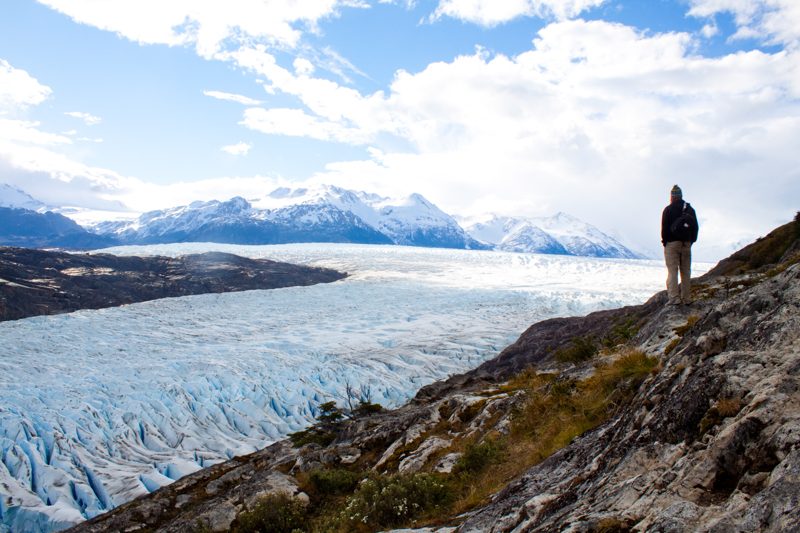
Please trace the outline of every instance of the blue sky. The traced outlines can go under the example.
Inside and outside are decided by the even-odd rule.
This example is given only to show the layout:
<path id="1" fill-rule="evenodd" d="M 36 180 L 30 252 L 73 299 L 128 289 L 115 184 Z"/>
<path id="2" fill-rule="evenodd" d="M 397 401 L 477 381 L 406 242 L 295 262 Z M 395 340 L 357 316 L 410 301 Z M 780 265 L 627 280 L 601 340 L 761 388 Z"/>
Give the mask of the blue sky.
<path id="1" fill-rule="evenodd" d="M 450 213 L 468 216 L 489 212 L 539 216 L 565 211 L 615 233 L 633 246 L 658 254 L 657 221 L 672 183 L 679 182 L 702 219 L 700 250 L 710 259 L 790 218 L 800 206 L 800 3 L 793 0 L 374 0 L 244 0 L 225 2 L 170 1 L 4 0 L 0 20 L 0 183 L 9 183 L 46 202 L 92 210 L 138 212 L 204 199 L 255 198 L 278 186 L 327 183 L 393 196 L 421 193 Z"/>

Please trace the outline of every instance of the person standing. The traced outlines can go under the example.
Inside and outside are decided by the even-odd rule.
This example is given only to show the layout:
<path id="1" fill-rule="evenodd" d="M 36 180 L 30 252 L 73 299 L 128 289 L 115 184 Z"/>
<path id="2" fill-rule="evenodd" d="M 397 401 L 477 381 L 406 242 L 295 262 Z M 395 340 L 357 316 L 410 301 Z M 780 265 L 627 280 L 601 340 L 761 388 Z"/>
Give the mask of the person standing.
<path id="1" fill-rule="evenodd" d="M 670 193 L 670 203 L 662 212 L 661 237 L 668 274 L 667 279 L 668 305 L 691 304 L 691 246 L 697 239 L 699 228 L 695 211 L 689 203 L 683 200 L 681 188 L 675 184 Z M 680 287 L 677 281 L 680 273 Z"/>

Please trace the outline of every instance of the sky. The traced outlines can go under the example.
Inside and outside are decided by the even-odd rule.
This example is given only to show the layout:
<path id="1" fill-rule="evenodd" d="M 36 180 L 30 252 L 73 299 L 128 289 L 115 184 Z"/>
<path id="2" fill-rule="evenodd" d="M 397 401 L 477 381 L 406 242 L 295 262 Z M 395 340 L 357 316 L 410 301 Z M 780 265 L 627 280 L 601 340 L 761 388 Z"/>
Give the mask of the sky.
<path id="1" fill-rule="evenodd" d="M 660 215 L 676 182 L 698 213 L 701 229 L 695 257 L 713 261 L 792 218 L 800 207 L 800 3 L 796 0 L 322 0 L 3 0 L 0 10 L 0 183 L 8 183 L 49 204 L 104 212 L 109 217 L 187 204 L 195 200 L 262 197 L 277 187 L 327 184 L 394 197 L 420 193 L 450 214 L 466 217 L 486 215 L 547 216 L 563 211 L 595 225 L 638 250 L 658 257 Z"/>

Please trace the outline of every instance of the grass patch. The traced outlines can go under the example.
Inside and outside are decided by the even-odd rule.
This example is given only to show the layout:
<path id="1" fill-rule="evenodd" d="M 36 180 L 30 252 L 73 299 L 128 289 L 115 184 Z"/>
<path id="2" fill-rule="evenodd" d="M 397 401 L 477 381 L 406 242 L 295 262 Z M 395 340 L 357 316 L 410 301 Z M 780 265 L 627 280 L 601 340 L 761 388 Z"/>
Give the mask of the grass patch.
<path id="1" fill-rule="evenodd" d="M 467 447 L 460 463 L 465 466 L 454 470 L 456 487 L 460 495 L 451 512 L 457 515 L 485 502 L 487 498 L 530 467 L 540 462 L 568 444 L 576 437 L 610 418 L 618 408 L 632 398 L 641 382 L 659 367 L 659 361 L 637 350 L 628 350 L 612 363 L 598 367 L 594 375 L 582 381 L 562 379 L 554 374 L 538 374 L 529 370 L 512 379 L 505 387 L 509 390 L 524 390 L 527 397 L 524 406 L 513 417 L 509 435 L 504 437 L 500 449 L 492 449 L 500 444 L 488 439 L 482 443 Z"/>
<path id="2" fill-rule="evenodd" d="M 724 398 L 717 401 L 716 408 L 720 416 L 724 418 L 736 416 L 740 412 L 743 406 L 741 399 L 735 397 L 733 398 Z"/>
<path id="3" fill-rule="evenodd" d="M 630 526 L 624 521 L 617 518 L 604 518 L 597 522 L 590 530 L 591 533 L 626 533 L 631 531 Z"/>
<path id="4" fill-rule="evenodd" d="M 677 346 L 681 341 L 682 339 L 681 337 L 677 337 L 671 341 L 667 344 L 664 350 L 664 354 L 665 356 L 670 354 Z"/>
<path id="5" fill-rule="evenodd" d="M 732 398 L 724 398 L 720 399 L 708 410 L 699 424 L 699 431 L 701 436 L 704 435 L 714 427 L 720 424 L 726 418 L 735 416 L 740 412 L 743 406 L 741 399 L 734 397 Z"/>
<path id="6" fill-rule="evenodd" d="M 634 318 L 626 318 L 614 324 L 614 325 L 601 340 L 603 347 L 610 349 L 622 344 L 626 343 L 635 337 L 639 330 L 637 322 Z"/>
<path id="7" fill-rule="evenodd" d="M 578 363 L 589 360 L 598 353 L 599 349 L 594 337 L 574 337 L 569 346 L 560 348 L 555 352 L 554 357 L 558 362 L 567 363 Z"/>
<path id="8" fill-rule="evenodd" d="M 678 335 L 682 337 L 699 321 L 700 317 L 693 314 L 688 317 L 685 324 L 674 329 L 674 332 Z"/>
<path id="9" fill-rule="evenodd" d="M 486 469 L 489 465 L 497 463 L 503 456 L 505 452 L 505 445 L 500 441 L 493 439 L 487 439 L 479 443 L 474 442 L 467 445 L 462 455 L 458 460 L 454 467 L 453 473 L 473 475 L 481 472 Z"/>

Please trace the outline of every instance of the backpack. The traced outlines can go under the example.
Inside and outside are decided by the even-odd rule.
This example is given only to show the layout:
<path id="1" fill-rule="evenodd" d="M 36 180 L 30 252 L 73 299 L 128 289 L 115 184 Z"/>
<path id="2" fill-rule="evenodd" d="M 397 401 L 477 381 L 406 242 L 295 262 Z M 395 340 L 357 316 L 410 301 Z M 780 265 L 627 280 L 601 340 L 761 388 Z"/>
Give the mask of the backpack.
<path id="1" fill-rule="evenodd" d="M 684 202 L 683 208 L 680 216 L 675 219 L 670 226 L 670 231 L 674 239 L 686 242 L 692 241 L 697 227 L 697 222 L 693 214 L 689 209 L 692 207 L 686 202 Z"/>

